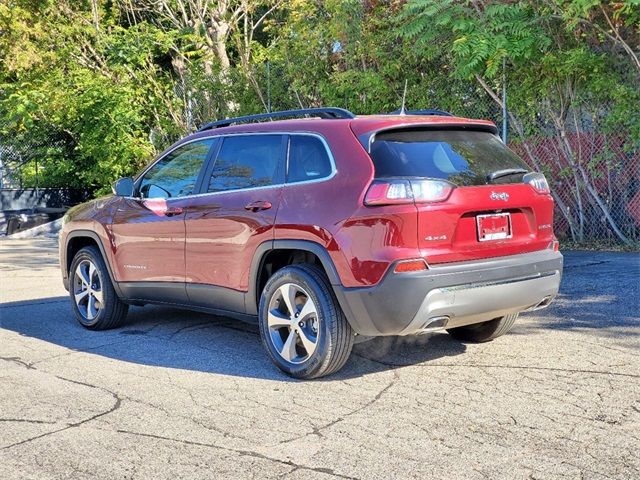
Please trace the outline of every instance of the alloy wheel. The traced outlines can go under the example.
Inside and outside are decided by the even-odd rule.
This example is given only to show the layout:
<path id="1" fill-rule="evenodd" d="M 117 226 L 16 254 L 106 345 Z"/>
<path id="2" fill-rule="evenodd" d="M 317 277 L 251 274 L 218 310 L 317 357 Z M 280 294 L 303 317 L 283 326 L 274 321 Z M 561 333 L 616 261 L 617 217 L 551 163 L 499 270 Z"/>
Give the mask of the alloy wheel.
<path id="1" fill-rule="evenodd" d="M 275 348 L 281 357 L 288 362 L 298 364 L 305 362 L 316 351 L 319 335 L 319 323 L 316 305 L 308 293 L 299 285 L 292 283 L 285 283 L 276 290 L 270 300 L 267 320 L 269 336 Z"/>
<path id="2" fill-rule="evenodd" d="M 78 264 L 74 274 L 73 291 L 75 302 L 82 317 L 89 321 L 93 321 L 98 315 L 103 306 L 103 292 L 99 273 L 94 263 L 89 260 L 83 260 Z"/>

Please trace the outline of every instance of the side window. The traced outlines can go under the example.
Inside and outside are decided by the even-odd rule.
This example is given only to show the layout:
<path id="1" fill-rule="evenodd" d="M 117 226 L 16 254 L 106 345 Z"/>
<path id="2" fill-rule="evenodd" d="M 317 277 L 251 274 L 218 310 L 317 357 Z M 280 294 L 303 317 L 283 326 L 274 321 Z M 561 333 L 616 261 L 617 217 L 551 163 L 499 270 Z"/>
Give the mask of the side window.
<path id="1" fill-rule="evenodd" d="M 282 147 L 282 135 L 240 135 L 225 137 L 221 148 L 215 161 L 207 192 L 216 192 L 273 185 L 283 182 L 283 170 L 280 166 Z"/>
<path id="2" fill-rule="evenodd" d="M 192 142 L 179 147 L 161 159 L 150 169 L 146 172 L 139 185 L 139 193 L 142 198 L 168 198 L 186 196 L 192 194 L 199 174 L 209 151 L 216 139 L 211 138 L 206 140 Z"/>
<path id="3" fill-rule="evenodd" d="M 291 135 L 289 146 L 288 183 L 319 179 L 330 176 L 332 172 L 332 165 L 325 146 L 323 142 L 318 138 L 314 136 L 304 135 Z"/>

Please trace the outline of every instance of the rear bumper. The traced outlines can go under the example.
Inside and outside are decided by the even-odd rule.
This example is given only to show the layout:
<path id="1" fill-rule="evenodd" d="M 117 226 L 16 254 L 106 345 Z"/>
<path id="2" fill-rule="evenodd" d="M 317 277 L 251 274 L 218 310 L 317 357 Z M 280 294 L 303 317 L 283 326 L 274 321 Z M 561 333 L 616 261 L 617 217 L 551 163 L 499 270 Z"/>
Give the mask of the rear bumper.
<path id="1" fill-rule="evenodd" d="M 414 334 L 441 328 L 450 328 L 482 322 L 513 313 L 540 308 L 548 305 L 558 292 L 562 273 L 563 257 L 559 252 L 544 250 L 531 253 L 430 267 L 427 271 L 395 274 L 392 267 L 377 286 L 365 288 L 350 288 L 336 287 L 335 291 L 342 308 L 354 330 L 361 335 L 370 336 Z"/>

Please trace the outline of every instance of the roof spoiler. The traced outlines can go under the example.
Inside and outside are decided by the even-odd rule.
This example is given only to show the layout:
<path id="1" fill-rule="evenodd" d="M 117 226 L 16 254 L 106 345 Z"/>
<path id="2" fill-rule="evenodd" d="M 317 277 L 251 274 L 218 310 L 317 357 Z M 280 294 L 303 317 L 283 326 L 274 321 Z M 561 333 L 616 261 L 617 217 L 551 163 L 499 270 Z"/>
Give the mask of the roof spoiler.
<path id="1" fill-rule="evenodd" d="M 457 130 L 482 131 L 490 133 L 494 135 L 498 135 L 498 128 L 492 125 L 461 123 L 451 122 L 453 123 L 424 124 L 418 123 L 407 123 L 370 131 L 362 134 L 357 137 L 359 141 L 365 150 L 370 153 L 372 144 L 375 140 L 377 134 L 384 132 L 403 130 L 425 129 L 432 130 Z"/>
<path id="2" fill-rule="evenodd" d="M 451 113 L 446 111 L 435 109 L 415 110 L 405 111 L 403 112 L 399 109 L 392 112 L 387 113 L 387 115 L 400 115 L 404 114 L 409 115 L 423 115 L 444 116 L 455 116 Z"/>

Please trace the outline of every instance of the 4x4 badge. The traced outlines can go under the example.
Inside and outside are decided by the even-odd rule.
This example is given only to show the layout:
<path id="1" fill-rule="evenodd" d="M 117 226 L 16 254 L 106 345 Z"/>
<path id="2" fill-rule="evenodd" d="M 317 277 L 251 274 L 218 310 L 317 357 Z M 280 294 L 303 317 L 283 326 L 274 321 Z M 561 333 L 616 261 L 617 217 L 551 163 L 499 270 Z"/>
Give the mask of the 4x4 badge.
<path id="1" fill-rule="evenodd" d="M 505 192 L 498 192 L 492 191 L 490 195 L 490 199 L 493 200 L 499 200 L 508 201 L 509 197 L 509 194 Z"/>

